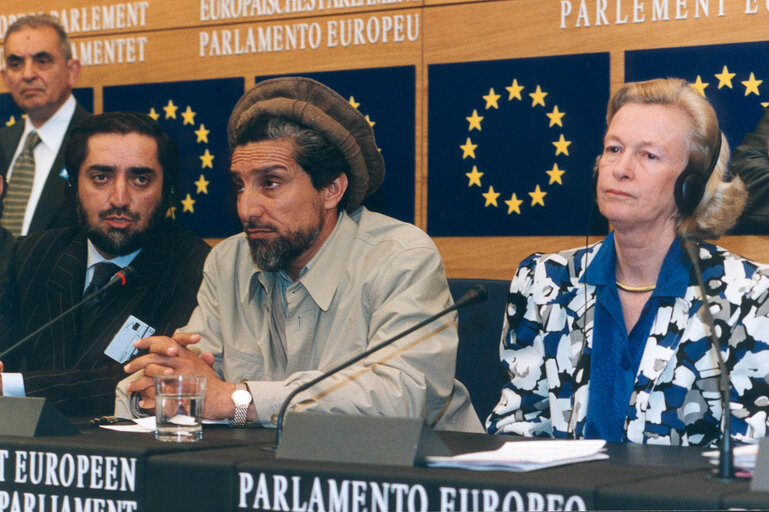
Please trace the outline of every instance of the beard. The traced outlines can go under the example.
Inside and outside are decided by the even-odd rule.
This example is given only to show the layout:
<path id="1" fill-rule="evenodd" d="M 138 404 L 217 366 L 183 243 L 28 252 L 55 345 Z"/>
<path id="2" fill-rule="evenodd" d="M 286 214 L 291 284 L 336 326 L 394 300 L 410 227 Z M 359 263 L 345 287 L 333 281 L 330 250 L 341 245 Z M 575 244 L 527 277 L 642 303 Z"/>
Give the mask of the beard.
<path id="1" fill-rule="evenodd" d="M 253 262 L 262 270 L 273 271 L 286 270 L 293 261 L 312 246 L 318 238 L 323 226 L 323 217 L 319 214 L 315 224 L 305 228 L 290 232 L 286 235 L 280 234 L 275 240 L 255 239 L 247 238 L 249 245 Z M 279 231 L 273 226 L 261 224 L 252 219 L 243 228 L 272 229 L 275 233 Z"/>
<path id="2" fill-rule="evenodd" d="M 146 245 L 148 240 L 164 216 L 160 203 L 150 214 L 150 221 L 144 229 L 133 231 L 128 231 L 115 228 L 101 229 L 99 227 L 90 225 L 79 203 L 78 210 L 81 225 L 85 230 L 88 238 L 100 252 L 114 256 L 123 256 L 132 253 Z M 139 214 L 132 212 L 125 208 L 113 208 L 99 212 L 98 216 L 101 221 L 111 215 L 127 216 L 136 223 L 143 217 Z"/>

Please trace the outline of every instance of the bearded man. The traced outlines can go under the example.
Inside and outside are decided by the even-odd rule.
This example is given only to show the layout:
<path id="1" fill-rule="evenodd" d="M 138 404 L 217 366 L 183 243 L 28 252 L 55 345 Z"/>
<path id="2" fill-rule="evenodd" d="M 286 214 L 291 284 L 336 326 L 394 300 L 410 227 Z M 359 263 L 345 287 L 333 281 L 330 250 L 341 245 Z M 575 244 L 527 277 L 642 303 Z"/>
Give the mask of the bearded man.
<path id="1" fill-rule="evenodd" d="M 196 309 L 187 325 L 171 338 L 156 336 L 137 341 L 136 347 L 150 351 L 125 366 L 128 373 L 144 370 L 120 384 L 116 414 L 125 415 L 153 410 L 152 376 L 169 371 L 207 376 L 204 415 L 212 419 L 230 419 L 234 427 L 250 422 L 273 427 L 280 406 L 290 392 L 329 369 L 451 305 L 452 301 L 440 255 L 428 236 L 414 226 L 367 210 L 360 202 L 378 188 L 384 177 L 384 164 L 368 121 L 350 103 L 326 86 L 304 77 L 264 80 L 243 96 L 232 112 L 228 129 L 231 154 L 231 174 L 237 193 L 237 209 L 245 231 L 218 244 L 207 259 Z M 308 389 L 295 399 L 308 411 L 423 418 L 438 429 L 480 431 L 480 424 L 463 385 L 454 379 L 457 343 L 456 316 L 449 315 Z M 186 348 L 193 343 L 203 352 L 199 355 Z M 142 400 L 128 400 L 132 393 Z"/>
<path id="2" fill-rule="evenodd" d="M 45 396 L 68 415 L 95 415 L 113 412 L 115 386 L 122 376 L 122 365 L 103 353 L 122 328 L 169 334 L 186 323 L 196 304 L 196 294 L 202 278 L 202 266 L 210 249 L 203 240 L 164 218 L 179 170 L 178 150 L 170 138 L 151 117 L 133 112 L 113 112 L 87 118 L 73 131 L 66 146 L 65 158 L 78 209 L 79 226 L 39 232 L 17 239 L 0 285 L 0 352 L 23 339 L 103 285 L 114 273 L 129 265 L 136 271 L 125 285 L 65 316 L 9 355 L 3 366 L 10 373 L 0 373 L 0 392 L 7 395 Z"/>

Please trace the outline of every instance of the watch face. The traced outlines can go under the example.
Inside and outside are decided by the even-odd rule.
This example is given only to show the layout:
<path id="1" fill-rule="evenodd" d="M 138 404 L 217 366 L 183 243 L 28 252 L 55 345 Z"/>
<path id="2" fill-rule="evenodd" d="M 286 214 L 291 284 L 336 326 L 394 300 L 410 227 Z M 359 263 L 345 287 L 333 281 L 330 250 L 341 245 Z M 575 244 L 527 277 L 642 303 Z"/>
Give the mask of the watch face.
<path id="1" fill-rule="evenodd" d="M 239 389 L 232 393 L 232 398 L 233 402 L 237 405 L 246 405 L 251 403 L 252 397 L 248 390 Z"/>

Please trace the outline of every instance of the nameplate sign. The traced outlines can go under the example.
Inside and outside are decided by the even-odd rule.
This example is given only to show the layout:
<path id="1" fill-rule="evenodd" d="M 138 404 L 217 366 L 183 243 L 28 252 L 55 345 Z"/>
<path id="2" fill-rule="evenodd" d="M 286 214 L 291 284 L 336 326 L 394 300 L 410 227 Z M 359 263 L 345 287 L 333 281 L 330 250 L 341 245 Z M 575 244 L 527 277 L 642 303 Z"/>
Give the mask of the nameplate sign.
<path id="1" fill-rule="evenodd" d="M 237 476 L 237 494 L 235 506 L 237 510 L 347 511 L 501 511 L 573 511 L 594 509 L 593 493 L 589 492 L 582 494 L 543 492 L 511 486 L 507 488 L 495 486 L 459 486 L 433 479 L 416 481 L 392 479 L 369 479 L 354 475 L 333 477 L 314 475 L 307 473 L 238 471 Z"/>
<path id="2" fill-rule="evenodd" d="M 6 443 L 2 443 L 0 449 L 0 512 L 33 510 L 50 512 L 101 511 L 129 512 L 141 509 L 141 479 L 144 471 L 143 462 L 140 458 L 105 450 L 101 452 L 58 449 L 51 446 L 36 448 L 9 447 Z"/>

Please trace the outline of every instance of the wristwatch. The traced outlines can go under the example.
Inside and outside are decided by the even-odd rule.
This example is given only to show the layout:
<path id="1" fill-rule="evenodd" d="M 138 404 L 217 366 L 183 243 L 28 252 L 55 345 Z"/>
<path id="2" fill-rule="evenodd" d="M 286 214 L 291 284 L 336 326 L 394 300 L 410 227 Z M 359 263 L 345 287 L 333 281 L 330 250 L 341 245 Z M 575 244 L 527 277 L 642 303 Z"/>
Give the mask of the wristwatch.
<path id="1" fill-rule="evenodd" d="M 231 425 L 235 427 L 243 427 L 246 422 L 249 407 L 252 401 L 252 397 L 244 381 L 236 383 L 236 390 L 232 393 L 231 398 L 235 406 L 235 410 L 234 417 L 231 421 Z"/>

